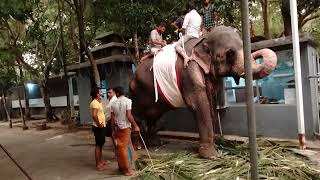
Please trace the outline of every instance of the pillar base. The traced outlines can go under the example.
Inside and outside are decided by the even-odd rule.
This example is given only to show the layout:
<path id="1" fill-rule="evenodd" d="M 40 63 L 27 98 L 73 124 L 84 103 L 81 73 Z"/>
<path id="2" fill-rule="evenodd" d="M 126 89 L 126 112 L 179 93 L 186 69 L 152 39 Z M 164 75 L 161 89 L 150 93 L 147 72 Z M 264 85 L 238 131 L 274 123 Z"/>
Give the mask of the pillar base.
<path id="1" fill-rule="evenodd" d="M 305 134 L 298 134 L 299 144 L 300 151 L 301 150 L 305 150 L 306 149 L 306 145 Z"/>

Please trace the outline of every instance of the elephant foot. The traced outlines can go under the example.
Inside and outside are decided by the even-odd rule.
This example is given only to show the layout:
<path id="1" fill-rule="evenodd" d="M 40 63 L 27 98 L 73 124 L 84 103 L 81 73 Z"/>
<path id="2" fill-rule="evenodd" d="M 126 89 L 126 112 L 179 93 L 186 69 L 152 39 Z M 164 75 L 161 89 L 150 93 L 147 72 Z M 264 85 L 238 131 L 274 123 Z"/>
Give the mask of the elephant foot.
<path id="1" fill-rule="evenodd" d="M 202 143 L 204 144 L 200 144 L 199 153 L 202 158 L 208 159 L 212 159 L 214 160 L 218 158 L 219 156 L 219 155 L 213 144 L 207 143 Z"/>
<path id="2" fill-rule="evenodd" d="M 154 136 L 150 137 L 150 135 L 146 140 L 146 144 L 149 146 L 161 146 L 165 144 L 165 142 L 161 140 L 159 136 Z"/>

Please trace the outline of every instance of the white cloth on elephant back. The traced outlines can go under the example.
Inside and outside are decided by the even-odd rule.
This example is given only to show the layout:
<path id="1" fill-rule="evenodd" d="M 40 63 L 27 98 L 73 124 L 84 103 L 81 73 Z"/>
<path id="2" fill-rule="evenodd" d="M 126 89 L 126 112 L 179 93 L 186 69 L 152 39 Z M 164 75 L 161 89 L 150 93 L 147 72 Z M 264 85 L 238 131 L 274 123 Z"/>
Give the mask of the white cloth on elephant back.
<path id="1" fill-rule="evenodd" d="M 165 97 L 164 98 L 174 107 L 184 107 L 186 106 L 178 86 L 178 80 L 175 66 L 176 64 L 177 56 L 175 48 L 175 43 L 166 46 L 162 48 L 160 52 L 155 56 L 153 63 L 154 84 L 155 92 L 155 102 L 159 101 L 158 100 L 158 94 L 157 84 L 158 84 L 162 93 Z"/>

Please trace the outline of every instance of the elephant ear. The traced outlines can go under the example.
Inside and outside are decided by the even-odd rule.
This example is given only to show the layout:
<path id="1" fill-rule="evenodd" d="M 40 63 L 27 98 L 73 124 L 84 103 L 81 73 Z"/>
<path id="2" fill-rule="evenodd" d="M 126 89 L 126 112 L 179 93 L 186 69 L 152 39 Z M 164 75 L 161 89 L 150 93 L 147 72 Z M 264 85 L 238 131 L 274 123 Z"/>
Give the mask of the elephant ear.
<path id="1" fill-rule="evenodd" d="M 207 45 L 204 38 L 202 41 L 198 42 L 198 44 L 196 44 L 192 50 L 192 56 L 191 54 L 192 59 L 196 61 L 203 70 L 204 70 L 205 74 L 209 74 L 210 70 L 211 60 L 211 54 L 210 50 Z"/>

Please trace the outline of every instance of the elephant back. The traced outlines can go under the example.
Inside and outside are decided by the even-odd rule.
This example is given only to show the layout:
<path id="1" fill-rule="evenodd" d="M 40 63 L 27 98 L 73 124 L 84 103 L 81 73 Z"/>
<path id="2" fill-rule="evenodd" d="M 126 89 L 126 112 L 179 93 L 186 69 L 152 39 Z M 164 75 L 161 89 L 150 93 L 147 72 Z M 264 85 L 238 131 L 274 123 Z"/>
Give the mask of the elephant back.
<path id="1" fill-rule="evenodd" d="M 193 38 L 186 42 L 184 47 L 186 52 L 188 56 L 191 56 L 192 52 L 192 50 L 197 44 L 201 42 L 204 38 Z"/>

